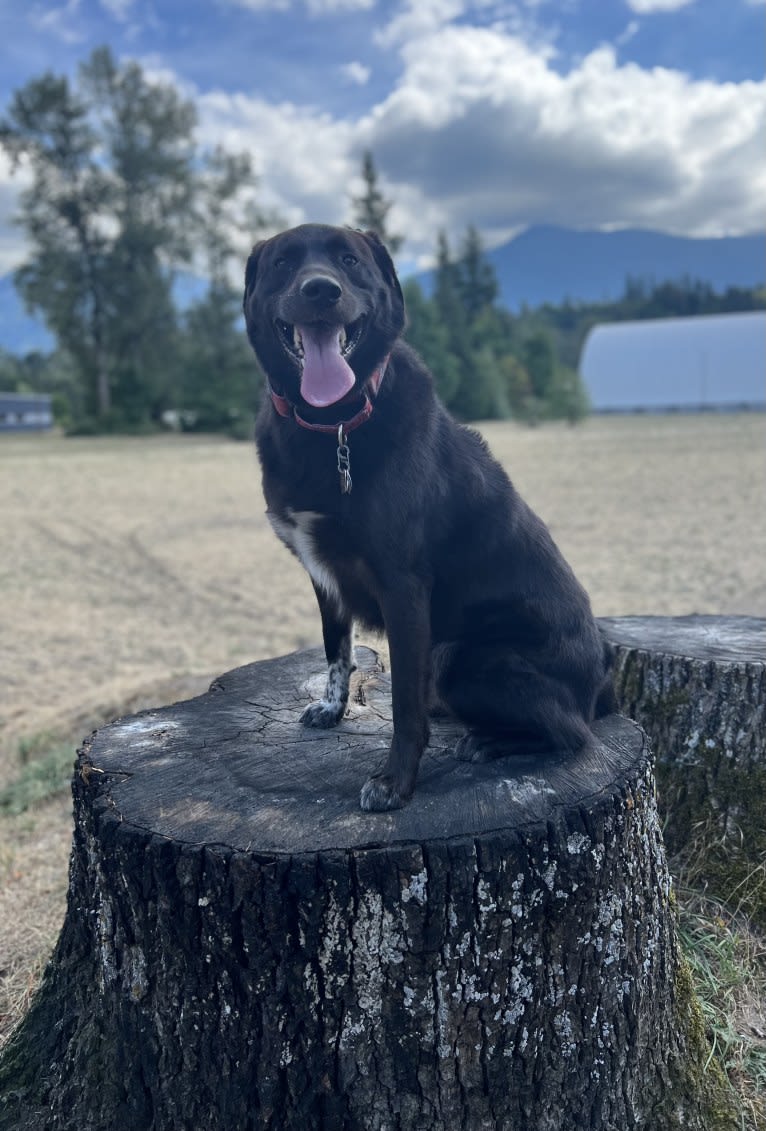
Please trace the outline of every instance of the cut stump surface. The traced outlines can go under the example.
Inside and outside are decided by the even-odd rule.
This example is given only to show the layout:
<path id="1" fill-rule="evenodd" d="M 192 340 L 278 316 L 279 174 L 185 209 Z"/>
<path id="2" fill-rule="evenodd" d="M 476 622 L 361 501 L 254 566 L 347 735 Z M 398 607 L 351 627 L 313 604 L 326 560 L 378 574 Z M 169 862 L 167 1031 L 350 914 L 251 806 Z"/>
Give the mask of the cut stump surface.
<path id="1" fill-rule="evenodd" d="M 326 679 L 323 653 L 318 649 L 240 668 L 216 679 L 207 696 L 119 721 L 100 729 L 86 744 L 82 758 L 91 784 L 102 786 L 97 807 L 138 826 L 180 842 L 224 844 L 238 851 L 293 854 L 475 836 L 497 829 L 517 828 L 554 818 L 557 811 L 587 801 L 589 793 L 609 792 L 648 756 L 640 728 L 616 720 L 598 725 L 607 742 L 597 742 L 577 756 L 553 752 L 546 757 L 518 756 L 485 765 L 461 762 L 450 751 L 463 729 L 447 721 L 432 721 L 431 742 L 421 764 L 416 792 L 405 808 L 391 813 L 365 813 L 358 808 L 361 784 L 384 763 L 392 731 L 390 680 L 370 649 L 358 648 L 349 709 L 340 726 L 328 731 L 301 727 L 298 720 L 303 705 L 321 697 Z"/>

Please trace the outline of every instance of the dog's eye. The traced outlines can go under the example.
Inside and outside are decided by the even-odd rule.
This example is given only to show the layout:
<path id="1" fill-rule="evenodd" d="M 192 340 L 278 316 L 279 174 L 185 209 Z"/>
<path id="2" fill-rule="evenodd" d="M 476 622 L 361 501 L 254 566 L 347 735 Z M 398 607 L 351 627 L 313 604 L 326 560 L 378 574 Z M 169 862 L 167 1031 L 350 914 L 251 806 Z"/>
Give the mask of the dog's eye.
<path id="1" fill-rule="evenodd" d="M 359 262 L 357 257 L 350 253 L 346 253 L 341 256 L 342 263 L 346 266 L 354 266 Z"/>
<path id="2" fill-rule="evenodd" d="M 277 270 L 281 270 L 288 266 L 288 260 L 284 257 L 278 257 L 273 264 L 273 269 Z"/>

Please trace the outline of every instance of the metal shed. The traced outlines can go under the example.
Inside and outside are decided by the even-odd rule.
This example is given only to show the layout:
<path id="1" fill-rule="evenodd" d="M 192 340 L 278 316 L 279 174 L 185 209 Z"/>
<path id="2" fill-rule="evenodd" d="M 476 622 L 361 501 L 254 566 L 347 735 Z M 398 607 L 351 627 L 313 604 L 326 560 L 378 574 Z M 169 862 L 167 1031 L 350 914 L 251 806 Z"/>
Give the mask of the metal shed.
<path id="1" fill-rule="evenodd" d="M 44 394 L 10 393 L 0 392 L 0 432 L 45 430 L 51 428 L 54 423 L 50 395 Z"/>
<path id="2" fill-rule="evenodd" d="M 595 412 L 766 409 L 766 311 L 638 321 L 596 325 L 588 334 L 581 353 L 579 369 Z"/>

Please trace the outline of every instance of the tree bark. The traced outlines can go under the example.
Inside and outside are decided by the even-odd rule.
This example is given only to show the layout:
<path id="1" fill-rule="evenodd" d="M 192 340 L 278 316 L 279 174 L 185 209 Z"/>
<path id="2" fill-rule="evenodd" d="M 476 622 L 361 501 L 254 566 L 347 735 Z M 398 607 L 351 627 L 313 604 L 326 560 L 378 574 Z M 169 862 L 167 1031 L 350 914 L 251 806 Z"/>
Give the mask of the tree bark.
<path id="1" fill-rule="evenodd" d="M 766 620 L 747 617 L 690 616 L 609 618 L 600 621 L 616 650 L 616 684 L 620 709 L 645 729 L 655 753 L 661 812 L 665 819 L 665 839 L 670 852 L 694 853 L 696 865 L 718 893 L 743 902 L 745 911 L 766 928 L 766 890 L 763 883 L 748 883 L 748 877 L 766 864 L 766 821 L 763 814 L 766 797 Z"/>
<path id="2" fill-rule="evenodd" d="M 335 732 L 306 731 L 296 722 L 302 705 L 323 689 L 323 658 L 317 650 L 249 666 L 223 676 L 200 698 L 119 721 L 93 734 L 81 750 L 74 783 L 75 827 L 68 909 L 60 940 L 35 1003 L 6 1052 L 1 1071 L 0 1128 L 57 1131 L 502 1131 L 704 1131 L 732 1128 L 717 1072 L 709 1066 L 700 1017 L 679 952 L 647 742 L 639 726 L 616 716 L 598 723 L 593 744 L 576 757 L 555 753 L 468 766 L 450 756 L 457 730 L 436 722 L 415 796 L 401 811 L 374 815 L 358 809 L 359 786 L 383 759 L 391 728 L 390 686 L 373 653 L 360 648 L 351 709 Z"/>

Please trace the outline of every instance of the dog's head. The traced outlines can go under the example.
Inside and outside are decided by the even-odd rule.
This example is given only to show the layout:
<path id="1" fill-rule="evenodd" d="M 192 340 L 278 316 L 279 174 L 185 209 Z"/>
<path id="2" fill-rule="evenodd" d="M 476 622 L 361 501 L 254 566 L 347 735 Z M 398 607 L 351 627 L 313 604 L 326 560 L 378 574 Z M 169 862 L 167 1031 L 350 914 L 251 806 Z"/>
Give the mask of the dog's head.
<path id="1" fill-rule="evenodd" d="M 302 402 L 320 409 L 337 403 L 355 389 L 362 390 L 404 327 L 404 302 L 391 257 L 376 234 L 308 223 L 256 244 L 248 260 L 245 279 L 244 312 L 249 339 L 274 390 L 297 404 Z"/>

